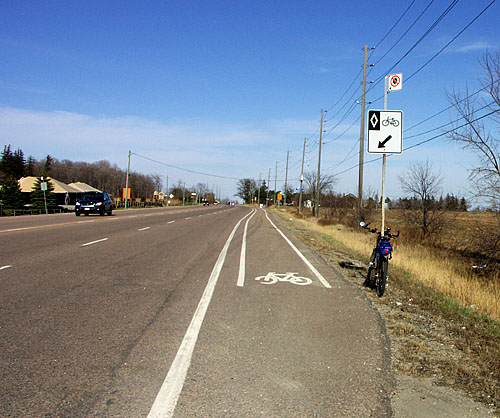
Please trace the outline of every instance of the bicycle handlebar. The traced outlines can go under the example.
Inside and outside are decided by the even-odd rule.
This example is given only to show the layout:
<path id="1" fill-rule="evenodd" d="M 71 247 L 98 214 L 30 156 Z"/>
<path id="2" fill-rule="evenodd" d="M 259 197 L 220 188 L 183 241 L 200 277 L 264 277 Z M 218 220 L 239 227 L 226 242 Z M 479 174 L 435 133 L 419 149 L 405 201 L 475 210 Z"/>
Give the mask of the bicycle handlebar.
<path id="1" fill-rule="evenodd" d="M 387 228 L 383 236 L 390 238 L 395 238 L 399 237 L 400 233 L 400 231 L 397 232 L 397 234 L 392 234 L 388 231 L 390 231 L 390 228 Z M 369 228 L 369 224 L 365 224 L 362 228 L 367 230 L 372 233 L 378 233 L 379 235 L 383 235 L 375 228 Z"/>

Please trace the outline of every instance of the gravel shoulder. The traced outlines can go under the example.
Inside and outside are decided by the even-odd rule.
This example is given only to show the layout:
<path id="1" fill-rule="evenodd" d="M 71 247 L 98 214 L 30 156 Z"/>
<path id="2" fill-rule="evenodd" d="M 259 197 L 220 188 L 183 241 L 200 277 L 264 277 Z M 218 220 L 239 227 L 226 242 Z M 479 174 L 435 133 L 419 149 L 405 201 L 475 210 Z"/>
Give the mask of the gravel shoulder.
<path id="1" fill-rule="evenodd" d="M 317 253 L 331 266 L 341 271 L 345 279 L 355 286 L 360 288 L 385 322 L 391 345 L 391 362 L 396 385 L 391 396 L 392 416 L 396 418 L 404 417 L 419 418 L 434 416 L 445 417 L 494 417 L 498 416 L 488 394 L 472 391 L 468 393 L 460 389 L 456 381 L 456 372 L 448 373 L 451 369 L 460 367 L 463 374 L 472 374 L 482 372 L 471 357 L 472 353 L 467 353 L 459 348 L 460 333 L 450 329 L 449 321 L 419 306 L 411 296 L 391 282 L 389 273 L 389 289 L 382 298 L 378 298 L 375 292 L 362 286 L 367 270 L 367 265 L 346 253 L 336 251 L 323 235 L 307 229 L 304 225 L 284 213 L 279 213 L 279 223 L 281 227 L 291 232 Z M 478 397 L 482 402 L 477 401 Z"/>

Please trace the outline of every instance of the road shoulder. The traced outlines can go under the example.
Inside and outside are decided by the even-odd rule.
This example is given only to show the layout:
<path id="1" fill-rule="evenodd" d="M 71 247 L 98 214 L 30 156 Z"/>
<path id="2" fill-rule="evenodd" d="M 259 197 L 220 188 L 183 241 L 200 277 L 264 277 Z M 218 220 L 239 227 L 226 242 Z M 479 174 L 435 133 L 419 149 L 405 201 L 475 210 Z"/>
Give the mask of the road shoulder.
<path id="1" fill-rule="evenodd" d="M 475 401 L 469 394 L 448 386 L 443 386 L 443 380 L 436 377 L 424 377 L 411 375 L 411 369 L 417 365 L 409 362 L 405 364 L 406 360 L 401 349 L 401 335 L 413 331 L 405 339 L 416 340 L 415 335 L 420 334 L 415 328 L 415 323 L 421 322 L 422 327 L 435 318 L 424 318 L 425 312 L 412 312 L 411 325 L 404 321 L 410 320 L 406 311 L 401 316 L 396 308 L 404 304 L 411 305 L 411 301 L 403 295 L 395 294 L 394 308 L 385 303 L 381 303 L 375 295 L 361 286 L 366 273 L 366 265 L 345 253 L 341 253 L 332 249 L 322 238 L 318 233 L 308 230 L 293 218 L 283 212 L 277 214 L 273 212 L 273 217 L 279 226 L 294 236 L 298 238 L 321 257 L 327 264 L 340 270 L 346 280 L 354 286 L 359 288 L 371 302 L 372 307 L 377 310 L 385 323 L 391 347 L 391 362 L 395 380 L 395 387 L 391 397 L 391 403 L 392 413 L 394 417 L 422 418 L 431 416 L 450 417 L 496 417 L 494 409 L 483 403 Z M 426 350 L 429 342 L 411 341 L 415 346 L 416 351 L 422 347 Z M 437 349 L 448 351 L 449 347 L 439 341 Z M 391 289 L 393 294 L 397 292 Z"/>

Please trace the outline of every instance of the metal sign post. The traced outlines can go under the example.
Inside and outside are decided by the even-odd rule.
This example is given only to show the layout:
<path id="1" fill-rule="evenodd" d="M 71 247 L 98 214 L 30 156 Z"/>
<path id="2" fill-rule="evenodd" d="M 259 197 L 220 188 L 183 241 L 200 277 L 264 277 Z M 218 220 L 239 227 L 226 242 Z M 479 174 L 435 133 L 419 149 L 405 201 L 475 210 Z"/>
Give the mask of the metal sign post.
<path id="1" fill-rule="evenodd" d="M 384 87 L 384 110 L 368 110 L 368 140 L 367 153 L 382 153 L 382 230 L 382 234 L 385 230 L 385 193 L 386 171 L 386 158 L 387 154 L 402 153 L 402 135 L 403 111 L 387 111 L 387 95 L 389 91 L 400 90 L 402 87 L 402 73 L 385 76 Z"/>

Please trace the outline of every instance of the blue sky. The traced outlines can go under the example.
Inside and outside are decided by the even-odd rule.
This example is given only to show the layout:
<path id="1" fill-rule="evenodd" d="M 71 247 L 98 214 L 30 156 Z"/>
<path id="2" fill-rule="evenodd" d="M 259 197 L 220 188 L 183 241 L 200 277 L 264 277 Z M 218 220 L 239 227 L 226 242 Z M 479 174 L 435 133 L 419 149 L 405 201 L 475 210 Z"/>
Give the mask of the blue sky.
<path id="1" fill-rule="evenodd" d="M 388 108 L 403 110 L 405 130 L 448 106 L 445 91 L 478 89 L 482 71 L 479 61 L 487 49 L 495 53 L 500 47 L 500 5 L 495 3 L 426 67 L 406 81 L 414 73 L 490 4 L 491 0 L 462 1 L 428 0 L 335 2 L 273 1 L 80 1 L 0 1 L 0 19 L 0 137 L 2 145 L 9 144 L 40 160 L 48 154 L 60 160 L 89 161 L 107 160 L 126 169 L 128 149 L 133 151 L 131 170 L 168 176 L 170 184 L 181 180 L 189 184 L 204 183 L 219 187 L 227 197 L 236 192 L 236 178 L 267 178 L 270 167 L 273 187 L 275 164 L 278 160 L 278 189 L 285 178 L 286 152 L 291 151 L 288 177 L 292 186 L 298 186 L 303 139 L 307 136 L 306 170 L 316 170 L 320 109 L 327 109 L 321 165 L 328 174 L 337 175 L 336 192 L 357 193 L 358 169 L 347 170 L 358 162 L 360 106 L 353 103 L 360 97 L 363 45 L 376 46 L 368 62 L 375 63 L 366 79 L 377 80 L 388 72 L 403 73 L 403 90 L 389 94 Z M 467 196 L 467 169 L 475 165 L 475 156 L 444 139 L 438 139 L 388 159 L 387 192 L 390 197 L 402 196 L 398 179 L 414 163 L 427 160 L 444 176 L 443 191 Z M 445 129 L 405 140 L 408 136 L 435 129 L 455 118 L 455 113 L 448 111 L 404 133 L 405 148 L 440 133 Z M 381 162 L 373 162 L 365 165 L 365 191 L 381 191 Z M 383 108 L 383 83 L 378 83 L 367 93 L 368 108 Z M 396 67 L 392 68 L 450 5 L 455 5 L 445 17 Z M 163 165 L 154 161 L 213 175 L 196 174 Z M 424 13 L 402 39 L 397 41 L 425 9 Z M 352 82 L 352 88 L 340 99 Z M 367 154 L 364 161 L 374 159 Z"/>

